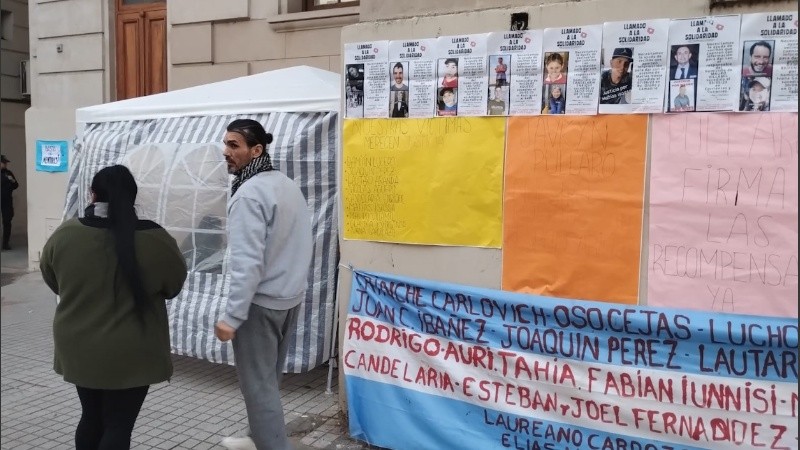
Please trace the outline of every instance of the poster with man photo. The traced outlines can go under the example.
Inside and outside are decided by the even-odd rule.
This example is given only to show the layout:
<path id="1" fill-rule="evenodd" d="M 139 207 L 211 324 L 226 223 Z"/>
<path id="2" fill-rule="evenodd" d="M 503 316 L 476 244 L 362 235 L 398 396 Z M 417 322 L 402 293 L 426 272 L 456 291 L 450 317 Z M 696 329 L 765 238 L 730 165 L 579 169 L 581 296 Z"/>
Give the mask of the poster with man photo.
<path id="1" fill-rule="evenodd" d="M 510 55 L 489 55 L 489 77 L 488 81 L 489 87 L 489 92 L 487 106 L 487 115 L 508 115 L 509 93 L 512 79 L 508 63 L 511 59 Z"/>
<path id="2" fill-rule="evenodd" d="M 601 74 L 600 89 L 600 105 L 620 105 L 628 105 L 632 103 L 633 74 L 633 49 L 629 47 L 616 47 L 613 51 L 609 60 L 608 69 L 603 70 Z"/>
<path id="3" fill-rule="evenodd" d="M 406 75 L 408 72 L 408 63 L 397 61 L 389 64 L 391 70 L 390 77 L 390 86 L 389 107 L 390 109 L 389 118 L 404 118 L 408 117 L 409 109 L 408 101 L 409 85 Z"/>
<path id="4" fill-rule="evenodd" d="M 771 82 L 773 71 L 773 51 L 775 44 L 774 40 L 743 41 L 742 70 L 740 93 L 739 111 L 747 112 L 756 111 L 769 111 L 770 103 Z"/>
<path id="5" fill-rule="evenodd" d="M 390 93 L 399 92 L 404 92 L 403 96 L 390 95 L 390 117 L 401 117 L 422 118 L 433 117 L 435 113 L 437 78 L 437 50 L 435 37 L 427 39 L 412 39 L 397 41 L 389 41 L 389 62 L 387 66 Z M 401 116 L 399 112 L 405 106 L 408 111 L 407 115 Z"/>
<path id="6" fill-rule="evenodd" d="M 345 82 L 345 95 L 351 99 L 348 103 L 345 113 L 345 117 L 383 118 L 388 117 L 389 92 L 390 80 L 386 74 L 388 62 L 388 40 L 345 44 L 344 48 Z"/>
<path id="7" fill-rule="evenodd" d="M 364 118 L 363 102 L 364 98 L 364 64 L 346 64 L 345 84 L 346 106 L 346 117 L 351 118 Z"/>
<path id="8" fill-rule="evenodd" d="M 390 77 L 390 91 L 409 91 L 409 85 L 406 76 L 408 72 L 408 63 L 398 61 L 396 62 L 391 62 L 390 65 L 391 70 Z"/>
<path id="9" fill-rule="evenodd" d="M 667 106 L 669 112 L 691 112 L 696 110 L 695 96 L 696 90 L 696 79 L 680 79 L 678 80 L 671 80 L 669 83 L 669 103 Z"/>
<path id="10" fill-rule="evenodd" d="M 511 80 L 511 75 L 509 68 L 510 55 L 505 54 L 503 55 L 489 55 L 489 65 L 490 69 L 489 84 L 490 87 L 501 86 L 506 86 L 510 84 Z"/>
<path id="11" fill-rule="evenodd" d="M 742 77 L 772 77 L 773 71 L 773 51 L 775 44 L 775 40 L 757 40 L 753 41 L 744 41 L 742 52 Z"/>
<path id="12" fill-rule="evenodd" d="M 695 87 L 697 86 L 698 72 L 699 44 L 678 44 L 670 47 L 671 63 L 669 70 L 669 86 L 667 94 L 667 112 L 690 112 L 695 111 L 695 107 L 697 100 Z"/>
<path id="13" fill-rule="evenodd" d="M 662 112 L 666 87 L 669 52 L 667 47 L 669 28 L 669 19 L 650 19 L 646 20 L 607 22 L 603 24 L 603 64 L 600 82 L 599 112 L 612 114 L 627 113 L 655 113 Z"/>
<path id="14" fill-rule="evenodd" d="M 741 65 L 741 55 L 739 51 L 740 15 L 722 15 L 670 20 L 668 44 L 669 42 L 670 56 L 669 80 L 693 80 L 694 94 L 692 99 L 694 111 L 734 111 L 738 109 L 739 101 L 739 85 Z M 673 108 L 672 102 L 676 94 L 671 82 L 670 87 L 665 103 L 666 110 L 671 112 Z"/>
<path id="15" fill-rule="evenodd" d="M 742 16 L 741 35 L 741 75 L 739 111 L 773 111 L 794 112 L 798 111 L 798 68 L 797 64 L 798 46 L 798 10 L 785 12 L 746 14 Z"/>
<path id="16" fill-rule="evenodd" d="M 679 44 L 670 46 L 671 62 L 669 72 L 670 76 L 670 80 L 697 79 L 698 73 L 700 50 L 699 44 Z"/>
<path id="17" fill-rule="evenodd" d="M 508 115 L 508 105 L 509 103 L 508 86 L 496 86 L 490 87 L 489 98 L 487 105 L 487 115 Z"/>
<path id="18" fill-rule="evenodd" d="M 487 77 L 489 84 L 487 110 L 488 115 L 535 115 L 541 112 L 542 62 L 542 30 L 521 30 L 519 31 L 506 31 L 489 33 L 487 47 L 488 45 L 489 62 L 487 70 Z M 502 100 L 503 112 L 499 112 Z M 495 92 L 496 87 L 500 87 L 500 91 Z"/>
<path id="19" fill-rule="evenodd" d="M 390 112 L 389 117 L 394 118 L 405 118 L 409 117 L 409 110 L 408 97 L 409 91 L 407 90 L 395 90 L 390 93 Z"/>

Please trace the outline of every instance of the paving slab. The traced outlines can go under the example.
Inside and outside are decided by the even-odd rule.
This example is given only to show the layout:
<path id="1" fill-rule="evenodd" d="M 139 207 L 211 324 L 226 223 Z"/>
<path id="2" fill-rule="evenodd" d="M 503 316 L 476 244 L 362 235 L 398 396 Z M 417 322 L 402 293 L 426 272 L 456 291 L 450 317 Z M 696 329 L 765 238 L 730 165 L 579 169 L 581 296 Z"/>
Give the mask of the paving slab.
<path id="1" fill-rule="evenodd" d="M 2 399 L 0 410 L 0 440 L 4 449 L 74 449 L 74 431 L 80 416 L 80 404 L 74 386 L 63 381 L 52 369 L 53 346 L 51 325 L 55 307 L 55 297 L 42 281 L 39 272 L 29 272 L 27 266 L 27 249 L 20 247 L 2 253 L 2 297 L 0 301 L 0 324 L 2 328 L 0 351 L 0 392 Z M 140 413 L 132 437 L 132 449 L 221 449 L 220 440 L 229 435 L 240 435 L 247 430 L 246 413 L 234 367 L 188 357 L 173 355 L 174 375 L 170 382 L 152 386 Z M 290 439 L 297 450 L 356 450 L 377 448 L 350 438 L 346 429 L 344 416 L 338 407 L 338 380 L 334 371 L 332 393 L 326 393 L 328 366 L 324 365 L 305 373 L 285 375 L 281 389 Z"/>

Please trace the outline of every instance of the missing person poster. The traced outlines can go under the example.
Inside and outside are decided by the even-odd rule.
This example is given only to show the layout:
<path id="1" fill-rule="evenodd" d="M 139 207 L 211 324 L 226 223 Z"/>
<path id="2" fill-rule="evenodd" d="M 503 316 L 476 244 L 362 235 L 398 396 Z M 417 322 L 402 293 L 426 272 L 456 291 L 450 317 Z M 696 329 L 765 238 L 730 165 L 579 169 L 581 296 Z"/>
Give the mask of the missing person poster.
<path id="1" fill-rule="evenodd" d="M 486 77 L 487 55 L 487 40 L 488 34 L 472 34 L 474 35 L 442 36 L 437 39 L 437 49 L 439 57 L 437 63 L 437 79 L 435 99 L 436 116 L 486 116 L 488 83 Z"/>
<path id="2" fill-rule="evenodd" d="M 670 21 L 669 38 L 670 64 L 668 71 L 668 91 L 665 108 L 667 112 L 714 111 L 729 111 L 737 109 L 739 92 L 738 88 L 740 55 L 738 50 L 740 15 L 726 15 L 674 20 Z"/>
<path id="3" fill-rule="evenodd" d="M 667 49 L 669 26 L 669 19 L 655 19 L 634 21 L 608 22 L 603 25 L 603 68 L 600 79 L 599 113 L 657 113 L 662 111 L 665 88 L 668 56 Z"/>
<path id="4" fill-rule="evenodd" d="M 489 93 L 486 110 L 488 115 L 535 115 L 540 113 L 542 89 L 542 38 L 543 34 L 541 30 L 490 32 L 488 39 L 488 51 L 489 55 L 488 76 Z"/>
<path id="5" fill-rule="evenodd" d="M 388 41 L 377 41 L 345 44 L 345 91 L 346 101 L 345 118 L 384 118 L 389 117 L 389 80 L 386 74 L 386 66 L 388 62 Z"/>
<path id="6" fill-rule="evenodd" d="M 413 39 L 389 42 L 389 75 L 390 79 L 389 94 L 389 117 L 396 118 L 410 117 L 415 118 L 423 118 L 432 117 L 434 109 L 434 102 L 436 87 L 436 38 L 428 39 Z"/>
<path id="7" fill-rule="evenodd" d="M 544 30 L 543 43 L 543 80 L 541 114 L 563 114 L 592 115 L 597 113 L 598 107 L 602 36 L 602 24 L 578 27 L 550 28 Z"/>
<path id="8" fill-rule="evenodd" d="M 747 14 L 742 15 L 740 52 L 742 56 L 741 73 L 741 82 L 739 88 L 739 104 L 738 111 L 782 111 L 786 112 L 798 110 L 798 11 L 789 12 Z"/>

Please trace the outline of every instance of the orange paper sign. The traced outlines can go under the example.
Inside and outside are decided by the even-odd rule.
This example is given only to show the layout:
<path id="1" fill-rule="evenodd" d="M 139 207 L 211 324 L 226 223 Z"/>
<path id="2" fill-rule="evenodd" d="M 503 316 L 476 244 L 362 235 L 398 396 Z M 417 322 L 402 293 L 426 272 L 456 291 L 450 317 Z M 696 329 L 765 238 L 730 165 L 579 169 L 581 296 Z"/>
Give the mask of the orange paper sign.
<path id="1" fill-rule="evenodd" d="M 503 265 L 502 289 L 575 299 L 585 299 L 637 304 L 641 241 L 644 176 L 646 149 L 647 117 L 639 115 L 602 115 L 579 117 L 509 117 L 505 176 Z"/>

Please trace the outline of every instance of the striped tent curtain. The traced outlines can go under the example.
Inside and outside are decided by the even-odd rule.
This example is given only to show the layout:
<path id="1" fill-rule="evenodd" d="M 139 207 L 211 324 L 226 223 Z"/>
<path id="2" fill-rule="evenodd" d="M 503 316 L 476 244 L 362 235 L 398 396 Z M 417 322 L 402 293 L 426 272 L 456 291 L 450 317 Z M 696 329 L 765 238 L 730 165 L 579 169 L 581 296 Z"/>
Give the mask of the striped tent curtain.
<path id="1" fill-rule="evenodd" d="M 336 199 L 336 144 L 337 114 L 333 112 L 316 113 L 276 113 L 187 117 L 86 124 L 83 135 L 76 139 L 70 168 L 64 218 L 81 216 L 88 201 L 91 179 L 99 169 L 114 164 L 124 164 L 131 169 L 138 182 L 137 210 L 140 218 L 153 220 L 160 224 L 175 237 L 185 255 L 190 272 L 181 294 L 168 302 L 172 348 L 173 353 L 231 365 L 235 363 L 230 343 L 221 343 L 213 336 L 214 325 L 224 312 L 230 280 L 226 273 L 229 256 L 225 238 L 226 204 L 230 194 L 229 179 L 222 155 L 222 141 L 227 123 L 239 118 L 249 118 L 259 121 L 275 138 L 268 151 L 276 168 L 297 182 L 306 198 L 313 215 L 314 250 L 312 270 L 309 275 L 309 288 L 299 313 L 298 331 L 290 345 L 285 370 L 294 373 L 305 372 L 326 362 L 331 356 L 338 257 L 338 239 Z"/>

